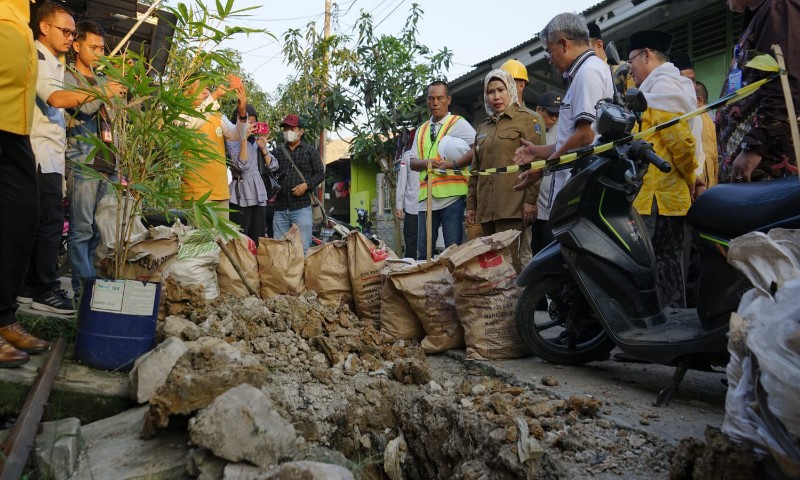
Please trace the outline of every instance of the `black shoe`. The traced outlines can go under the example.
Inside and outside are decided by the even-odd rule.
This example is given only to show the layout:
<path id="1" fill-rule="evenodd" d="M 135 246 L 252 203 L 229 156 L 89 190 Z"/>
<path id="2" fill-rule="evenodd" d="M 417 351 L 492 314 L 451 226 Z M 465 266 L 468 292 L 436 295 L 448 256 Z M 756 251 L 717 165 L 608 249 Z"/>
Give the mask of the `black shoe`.
<path id="1" fill-rule="evenodd" d="M 23 285 L 23 286 L 16 298 L 16 301 L 20 304 L 31 304 L 33 300 L 34 294 L 33 290 L 29 287 L 27 285 Z"/>
<path id="2" fill-rule="evenodd" d="M 54 288 L 34 297 L 31 305 L 31 309 L 67 315 L 76 313 L 73 302 L 65 290 L 58 288 Z"/>

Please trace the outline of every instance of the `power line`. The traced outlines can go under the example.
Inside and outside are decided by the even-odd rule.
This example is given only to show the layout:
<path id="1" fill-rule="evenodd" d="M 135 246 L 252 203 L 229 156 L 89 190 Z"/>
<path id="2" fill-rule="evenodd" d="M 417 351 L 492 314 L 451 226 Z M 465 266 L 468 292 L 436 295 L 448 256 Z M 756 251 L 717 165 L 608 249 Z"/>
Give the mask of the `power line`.
<path id="1" fill-rule="evenodd" d="M 251 21 L 264 22 L 272 22 L 287 21 L 300 20 L 314 18 L 318 18 L 324 15 L 325 13 L 324 11 L 320 13 L 313 15 L 297 17 L 290 18 L 268 19 L 250 19 Z"/>
<path id="2" fill-rule="evenodd" d="M 376 24 L 374 28 L 376 29 L 396 11 L 400 6 L 404 4 L 406 0 L 402 0 L 393 8 L 389 14 L 384 17 L 378 24 Z"/>

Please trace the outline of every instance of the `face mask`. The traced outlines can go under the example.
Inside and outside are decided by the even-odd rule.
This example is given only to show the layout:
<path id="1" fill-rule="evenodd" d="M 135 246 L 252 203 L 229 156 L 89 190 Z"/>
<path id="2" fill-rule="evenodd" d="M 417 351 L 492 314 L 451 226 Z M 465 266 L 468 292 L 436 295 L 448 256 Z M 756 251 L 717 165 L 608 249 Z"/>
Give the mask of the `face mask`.
<path id="1" fill-rule="evenodd" d="M 285 139 L 287 143 L 292 143 L 298 140 L 299 136 L 298 132 L 292 130 L 288 130 L 283 133 Z"/>

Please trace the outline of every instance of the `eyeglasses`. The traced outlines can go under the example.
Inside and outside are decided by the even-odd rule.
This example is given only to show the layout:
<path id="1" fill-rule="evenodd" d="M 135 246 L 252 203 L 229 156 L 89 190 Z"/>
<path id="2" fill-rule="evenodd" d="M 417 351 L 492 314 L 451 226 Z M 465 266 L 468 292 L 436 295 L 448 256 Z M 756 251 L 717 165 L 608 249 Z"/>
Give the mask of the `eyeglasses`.
<path id="1" fill-rule="evenodd" d="M 75 38 L 77 34 L 77 31 L 68 29 L 66 28 L 47 23 L 47 25 L 48 25 L 57 29 L 61 31 L 65 37 L 70 38 Z"/>
<path id="2" fill-rule="evenodd" d="M 544 59 L 549 63 L 552 57 L 551 54 L 551 50 L 548 46 L 545 49 Z M 562 37 L 556 42 L 554 43 L 556 44 L 563 43 L 566 47 L 566 41 L 571 41 L 575 39 L 568 37 Z"/>
<path id="3" fill-rule="evenodd" d="M 644 48 L 634 55 L 630 57 L 629 56 L 628 62 L 629 64 L 632 63 L 635 58 L 639 56 L 647 50 L 648 49 Z"/>

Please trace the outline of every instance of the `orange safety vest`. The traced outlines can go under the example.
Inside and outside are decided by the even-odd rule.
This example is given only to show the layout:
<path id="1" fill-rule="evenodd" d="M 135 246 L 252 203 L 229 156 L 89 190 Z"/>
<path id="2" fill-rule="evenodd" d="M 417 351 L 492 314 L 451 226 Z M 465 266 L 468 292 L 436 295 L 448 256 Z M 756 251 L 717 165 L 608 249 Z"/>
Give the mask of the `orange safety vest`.
<path id="1" fill-rule="evenodd" d="M 452 127 L 461 117 L 456 115 L 450 115 L 450 116 L 438 133 L 435 139 L 431 140 L 429 133 L 431 126 L 430 120 L 423 124 L 419 132 L 418 137 L 417 148 L 418 158 L 423 160 L 434 159 L 440 159 L 438 152 L 438 143 L 449 131 Z M 431 181 L 432 185 L 432 196 L 436 198 L 446 198 L 456 196 L 463 196 L 467 194 L 468 184 L 466 177 L 459 175 L 447 175 L 432 173 Z M 427 199 L 427 171 L 420 172 L 420 190 L 418 200 L 422 201 Z"/>

